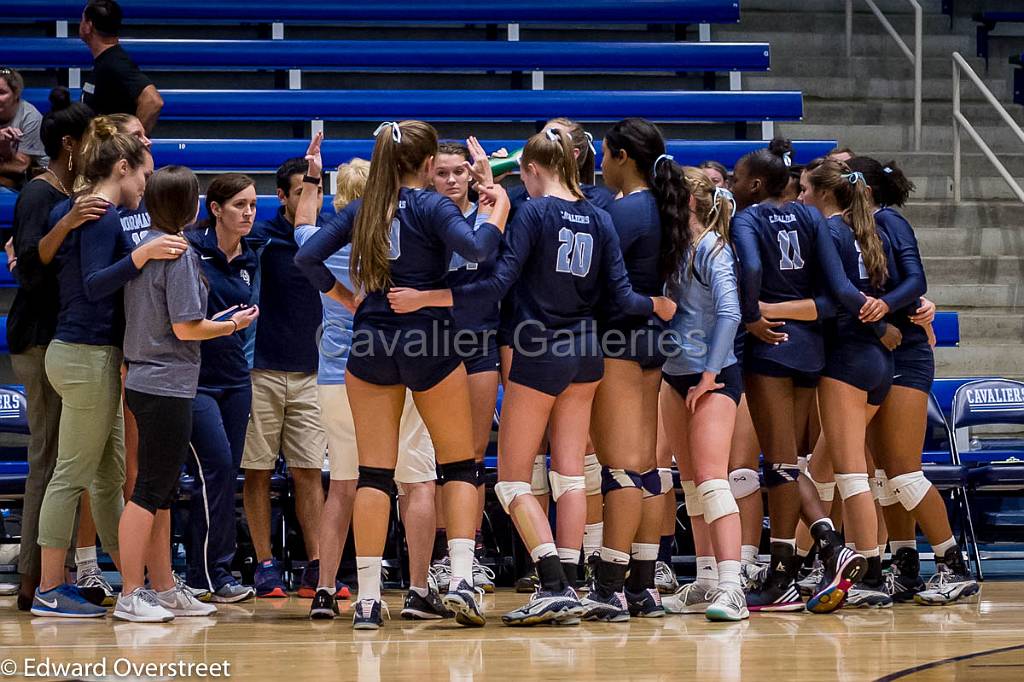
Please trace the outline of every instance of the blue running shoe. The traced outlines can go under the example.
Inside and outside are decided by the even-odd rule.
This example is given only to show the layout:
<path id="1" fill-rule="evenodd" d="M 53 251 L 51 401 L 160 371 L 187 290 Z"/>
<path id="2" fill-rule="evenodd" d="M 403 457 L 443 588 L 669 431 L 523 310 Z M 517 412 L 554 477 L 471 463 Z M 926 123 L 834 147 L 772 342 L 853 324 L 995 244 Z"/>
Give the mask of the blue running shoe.
<path id="1" fill-rule="evenodd" d="M 287 587 L 283 580 L 280 568 L 275 560 L 270 559 L 260 563 L 256 569 L 254 579 L 254 586 L 257 598 L 288 598 Z"/>
<path id="2" fill-rule="evenodd" d="M 382 610 L 382 604 L 380 600 L 364 599 L 356 602 L 353 609 L 353 629 L 358 630 L 378 630 L 383 623 Z"/>
<path id="3" fill-rule="evenodd" d="M 659 618 L 665 616 L 665 610 L 663 607 L 659 591 L 655 588 L 649 588 L 636 593 L 626 590 L 625 595 L 630 615 L 634 617 L 647 618 Z"/>
<path id="4" fill-rule="evenodd" d="M 584 608 L 572 587 L 566 587 L 564 591 L 560 592 L 549 591 L 541 589 L 536 590 L 525 605 L 501 616 L 503 623 L 509 626 L 528 626 L 542 624 L 568 625 L 578 623 L 579 619 L 583 614 Z"/>
<path id="5" fill-rule="evenodd" d="M 442 605 L 454 614 L 455 620 L 458 624 L 469 627 L 483 627 L 486 622 L 477 600 L 478 595 L 482 594 L 482 589 L 475 588 L 462 578 L 457 585 L 449 585 L 449 590 L 442 598 Z"/>
<path id="6" fill-rule="evenodd" d="M 55 588 L 42 593 L 38 588 L 35 592 L 33 602 L 30 610 L 33 615 L 40 616 L 71 618 L 97 618 L 104 617 L 107 613 L 107 609 L 93 604 L 83 597 L 76 586 L 63 584 Z"/>
<path id="7" fill-rule="evenodd" d="M 628 622 L 630 618 L 630 612 L 623 592 L 607 592 L 599 587 L 594 587 L 589 591 L 588 596 L 581 600 L 584 611 L 582 615 L 583 619 L 589 621 L 616 622 Z"/>

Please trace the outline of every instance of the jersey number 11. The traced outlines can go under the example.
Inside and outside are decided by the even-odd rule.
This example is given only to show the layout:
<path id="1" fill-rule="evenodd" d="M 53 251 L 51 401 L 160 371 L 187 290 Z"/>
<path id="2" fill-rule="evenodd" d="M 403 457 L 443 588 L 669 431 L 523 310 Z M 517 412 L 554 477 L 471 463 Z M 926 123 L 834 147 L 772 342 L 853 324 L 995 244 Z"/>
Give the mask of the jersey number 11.
<path id="1" fill-rule="evenodd" d="M 802 257 L 800 248 L 799 235 L 796 230 L 782 230 L 777 233 L 777 237 L 779 244 L 781 254 L 780 265 L 780 270 L 797 270 L 804 268 L 804 261 Z"/>

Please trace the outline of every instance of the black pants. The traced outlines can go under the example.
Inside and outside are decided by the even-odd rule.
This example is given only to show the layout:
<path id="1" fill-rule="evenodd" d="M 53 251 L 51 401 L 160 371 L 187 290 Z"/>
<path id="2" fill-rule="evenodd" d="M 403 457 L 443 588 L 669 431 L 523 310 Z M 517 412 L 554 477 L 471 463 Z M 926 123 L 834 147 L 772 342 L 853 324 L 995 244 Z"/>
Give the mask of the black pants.
<path id="1" fill-rule="evenodd" d="M 159 396 L 128 389 L 126 393 L 127 402 L 137 421 L 139 438 L 138 463 L 138 475 L 131 501 L 152 513 L 161 510 L 170 509 L 178 486 L 180 474 L 187 457 L 192 426 L 192 399 L 186 398 Z"/>

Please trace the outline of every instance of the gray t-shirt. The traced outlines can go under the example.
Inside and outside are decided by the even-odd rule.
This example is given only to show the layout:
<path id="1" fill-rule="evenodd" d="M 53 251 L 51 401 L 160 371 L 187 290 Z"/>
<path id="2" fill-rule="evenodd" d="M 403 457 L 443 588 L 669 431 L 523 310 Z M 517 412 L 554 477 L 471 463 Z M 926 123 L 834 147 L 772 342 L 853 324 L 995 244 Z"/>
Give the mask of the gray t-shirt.
<path id="1" fill-rule="evenodd" d="M 40 129 L 42 116 L 34 105 L 23 99 L 20 103 L 13 119 L 8 125 L 21 130 L 22 134 L 18 151 L 32 158 L 32 165 L 44 169 L 49 161 L 40 137 Z"/>
<path id="2" fill-rule="evenodd" d="M 180 341 L 174 334 L 171 324 L 204 319 L 206 315 L 208 287 L 201 277 L 201 267 L 197 253 L 191 248 L 177 260 L 156 260 L 147 262 L 137 277 L 125 286 L 124 297 L 126 324 L 124 354 L 128 369 L 125 385 L 128 389 L 159 396 L 195 398 L 200 368 L 200 341 Z M 152 229 L 142 243 L 158 238 L 162 233 Z"/>

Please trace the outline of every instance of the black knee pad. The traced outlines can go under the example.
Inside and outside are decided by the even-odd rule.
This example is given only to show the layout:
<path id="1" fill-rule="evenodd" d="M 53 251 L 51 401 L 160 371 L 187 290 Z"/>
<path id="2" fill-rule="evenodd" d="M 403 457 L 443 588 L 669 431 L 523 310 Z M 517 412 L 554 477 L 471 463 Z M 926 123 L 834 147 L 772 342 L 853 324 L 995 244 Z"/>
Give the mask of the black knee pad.
<path id="1" fill-rule="evenodd" d="M 477 462 L 473 459 L 466 459 L 453 462 L 438 464 L 438 468 L 441 473 L 441 478 L 444 484 L 451 482 L 457 481 L 469 483 L 475 486 L 479 485 L 478 478 L 478 471 Z"/>
<path id="2" fill-rule="evenodd" d="M 800 469 L 798 464 L 769 464 L 766 460 L 764 463 L 764 480 L 766 488 L 771 488 L 790 483 L 796 483 L 800 474 Z"/>
<path id="3" fill-rule="evenodd" d="M 482 461 L 476 462 L 476 478 L 475 485 L 480 486 L 485 485 L 486 480 L 487 468 L 485 462 L 481 460 Z"/>
<path id="4" fill-rule="evenodd" d="M 359 476 L 357 488 L 372 488 L 380 491 L 390 496 L 394 496 L 396 491 L 394 479 L 395 469 L 364 466 L 358 466 Z"/>

